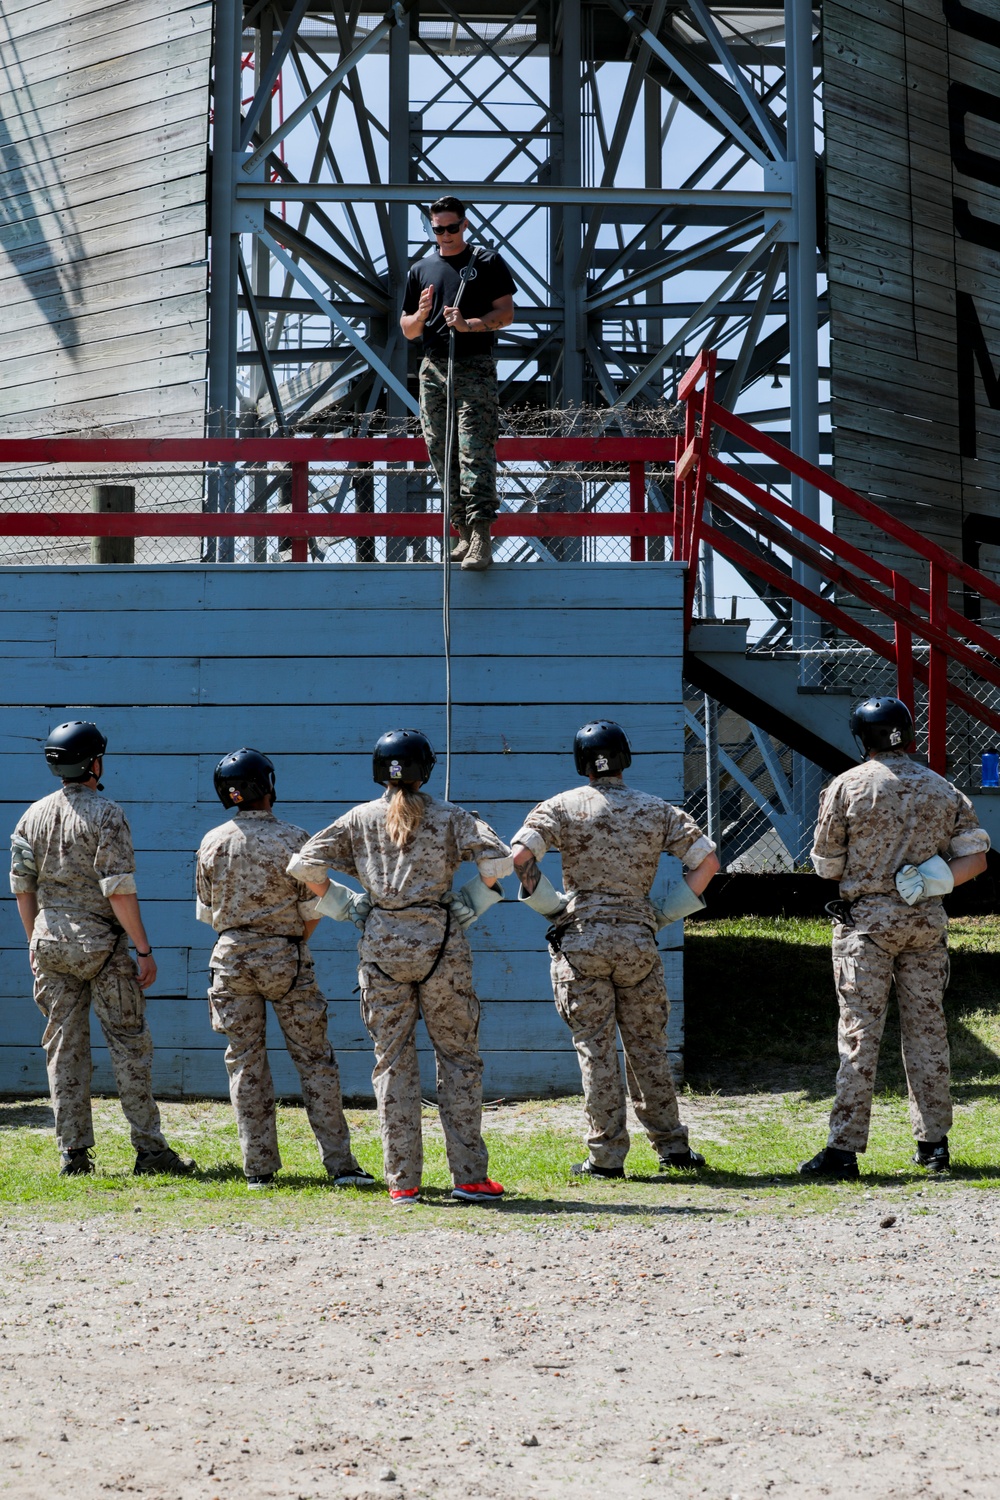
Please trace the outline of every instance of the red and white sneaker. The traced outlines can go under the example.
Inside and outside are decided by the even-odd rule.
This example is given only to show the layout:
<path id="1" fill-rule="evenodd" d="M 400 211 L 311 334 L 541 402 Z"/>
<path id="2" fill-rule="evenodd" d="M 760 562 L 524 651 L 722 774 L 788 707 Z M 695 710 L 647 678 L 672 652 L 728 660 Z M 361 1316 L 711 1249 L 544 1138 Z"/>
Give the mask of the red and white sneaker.
<path id="1" fill-rule="evenodd" d="M 451 1197 L 458 1200 L 470 1202 L 491 1202 L 499 1200 L 504 1195 L 504 1188 L 498 1183 L 487 1178 L 482 1182 L 456 1185 L 453 1189 Z"/>
<path id="2" fill-rule="evenodd" d="M 389 1189 L 389 1196 L 392 1204 L 404 1206 L 418 1202 L 420 1194 L 420 1186 L 408 1189 L 394 1188 Z"/>

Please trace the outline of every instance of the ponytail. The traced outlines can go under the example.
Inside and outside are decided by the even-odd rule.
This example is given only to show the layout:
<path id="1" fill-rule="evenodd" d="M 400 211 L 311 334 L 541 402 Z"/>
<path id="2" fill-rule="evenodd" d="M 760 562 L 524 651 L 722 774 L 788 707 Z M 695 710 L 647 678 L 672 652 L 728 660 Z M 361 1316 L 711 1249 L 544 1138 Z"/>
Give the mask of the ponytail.
<path id="1" fill-rule="evenodd" d="M 390 796 L 386 819 L 386 830 L 390 839 L 398 849 L 405 850 L 420 827 L 428 801 L 427 795 L 415 789 L 414 783 L 399 783 L 390 786 Z"/>

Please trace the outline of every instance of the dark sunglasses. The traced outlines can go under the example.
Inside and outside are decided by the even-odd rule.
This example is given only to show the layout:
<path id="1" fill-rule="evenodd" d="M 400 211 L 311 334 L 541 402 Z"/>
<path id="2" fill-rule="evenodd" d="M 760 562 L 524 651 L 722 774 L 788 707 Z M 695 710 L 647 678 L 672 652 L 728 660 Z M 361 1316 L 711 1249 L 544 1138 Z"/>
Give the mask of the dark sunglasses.
<path id="1" fill-rule="evenodd" d="M 444 225 L 431 225 L 433 234 L 437 236 L 456 233 L 460 231 L 464 221 L 459 221 Z"/>

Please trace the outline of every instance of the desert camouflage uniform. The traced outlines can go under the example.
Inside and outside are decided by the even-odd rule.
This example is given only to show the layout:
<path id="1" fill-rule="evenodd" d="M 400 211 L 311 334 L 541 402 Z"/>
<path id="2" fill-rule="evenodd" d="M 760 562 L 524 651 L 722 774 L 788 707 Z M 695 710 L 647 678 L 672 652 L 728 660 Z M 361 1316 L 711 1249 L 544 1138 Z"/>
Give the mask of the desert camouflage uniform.
<path id="1" fill-rule="evenodd" d="M 451 494 L 451 517 L 453 524 L 467 526 L 494 521 L 500 507 L 496 487 L 496 445 L 499 429 L 497 377 L 495 359 L 485 353 L 456 362 L 455 388 L 456 408 L 456 440 L 452 457 Z M 444 489 L 447 391 L 447 356 L 424 355 L 420 369 L 420 404 L 422 428 L 433 468 Z"/>
<path id="2" fill-rule="evenodd" d="M 58 1146 L 62 1153 L 92 1147 L 90 1007 L 92 1003 L 107 1043 L 123 1111 L 130 1124 L 132 1145 L 141 1154 L 167 1150 L 152 1090 L 153 1045 L 145 1016 L 145 1001 L 125 935 L 114 914 L 108 896 L 136 894 L 134 852 L 129 826 L 122 808 L 96 790 L 77 783 L 69 783 L 31 806 L 18 823 L 12 839 L 11 891 L 15 893 L 35 892 L 39 907 L 30 946 L 35 975 L 34 998 L 47 1021 L 43 1037 Z"/>
<path id="3" fill-rule="evenodd" d="M 840 1007 L 838 1040 L 840 1059 L 828 1144 L 848 1152 L 866 1151 L 875 1074 L 891 984 L 895 979 L 912 1128 L 918 1141 L 939 1141 L 951 1129 L 950 1066 L 943 998 L 948 981 L 947 919 L 941 899 L 933 898 L 908 907 L 896 890 L 895 875 L 904 864 L 919 865 L 936 854 L 948 859 L 987 851 L 991 843 L 968 798 L 943 778 L 899 752 L 883 752 L 837 777 L 823 793 L 811 857 L 819 876 L 840 881 L 841 898 L 850 904 L 850 922 L 834 923 L 833 966 Z"/>
<path id="4" fill-rule="evenodd" d="M 549 848 L 561 851 L 565 891 L 571 899 L 566 914 L 558 919 L 558 950 L 551 947 L 551 974 L 556 1008 L 570 1029 L 581 1067 L 591 1160 L 600 1168 L 622 1167 L 630 1145 L 626 1124 L 626 1101 L 616 1045 L 616 1026 L 622 1037 L 629 1094 L 639 1120 L 660 1157 L 686 1149 L 688 1136 L 680 1117 L 668 1059 L 666 1033 L 669 1005 L 649 894 L 663 852 L 677 856 L 692 870 L 715 848 L 689 815 L 655 796 L 627 788 L 620 777 L 605 777 L 596 785 L 576 788 L 536 805 L 512 841 L 525 847 L 539 860 Z"/>
<path id="5" fill-rule="evenodd" d="M 280 821 L 268 810 L 242 810 L 232 820 L 210 831 L 203 839 L 196 862 L 197 916 L 220 933 L 211 957 L 209 1001 L 212 1027 L 229 1038 L 225 1056 L 246 1176 L 269 1176 L 280 1168 L 273 1081 L 266 1048 L 266 1003 L 270 1000 L 301 1081 L 304 1105 L 325 1166 L 332 1176 L 357 1169 L 342 1105 L 339 1070 L 327 1030 L 327 1003 L 317 985 L 313 961 L 303 934 L 305 923 L 315 917 L 315 903 L 308 890 L 286 873 L 286 865 L 307 840 L 306 831 Z"/>
<path id="6" fill-rule="evenodd" d="M 358 878 L 374 903 L 359 945 L 362 1016 L 376 1048 L 373 1083 L 379 1109 L 387 1182 L 392 1189 L 418 1187 L 422 1170 L 421 1090 L 415 1039 L 416 1020 L 422 1015 L 435 1051 L 438 1101 L 450 1171 L 455 1185 L 485 1180 L 489 1158 L 481 1135 L 482 1061 L 478 1046 L 479 1002 L 473 987 L 470 949 L 464 933 L 443 903 L 459 865 L 474 860 L 482 876 L 498 879 L 512 870 L 509 850 L 489 827 L 458 806 L 428 797 L 424 818 L 406 850 L 401 851 L 386 834 L 387 795 L 357 807 L 309 840 L 289 867 L 297 878 L 321 883 L 330 868 Z"/>

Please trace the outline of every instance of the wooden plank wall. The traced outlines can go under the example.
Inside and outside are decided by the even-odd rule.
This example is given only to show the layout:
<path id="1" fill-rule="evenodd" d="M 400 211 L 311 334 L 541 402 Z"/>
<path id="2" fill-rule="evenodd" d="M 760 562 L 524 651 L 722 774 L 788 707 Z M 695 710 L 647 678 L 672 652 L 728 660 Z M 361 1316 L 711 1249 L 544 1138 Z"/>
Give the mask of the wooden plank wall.
<path id="1" fill-rule="evenodd" d="M 201 433 L 204 427 L 207 332 L 206 191 L 212 15 L 211 0 L 4 0 L 0 7 L 0 315 L 4 357 L 0 365 L 0 435 L 59 434 L 111 429 L 122 435 Z"/>
<path id="2" fill-rule="evenodd" d="M 371 776 L 370 747 L 385 728 L 416 723 L 440 750 L 444 733 L 439 570 L 417 565 L 200 567 L 0 568 L 0 647 L 8 656 L 0 724 L 6 825 L 11 830 L 25 805 L 55 788 L 39 749 L 51 725 L 72 717 L 93 717 L 110 737 L 104 785 L 128 810 L 136 845 L 139 890 L 160 973 L 150 1000 L 157 1090 L 165 1095 L 227 1095 L 221 1042 L 210 1030 L 205 997 L 211 931 L 194 920 L 193 856 L 204 831 L 226 818 L 211 785 L 219 756 L 245 743 L 275 758 L 281 815 L 313 832 L 376 791 Z M 509 839 L 532 803 L 578 782 L 570 752 L 575 729 L 592 716 L 612 716 L 628 727 L 636 752 L 630 780 L 675 801 L 682 800 L 681 571 L 671 564 L 509 565 L 484 577 L 457 573 L 453 578 L 454 800 L 475 808 Z M 543 920 L 510 900 L 472 928 L 488 1097 L 579 1090 L 577 1060 L 551 1002 Z M 25 947 L 13 897 L 6 899 L 0 921 L 0 1092 L 45 1092 L 40 1017 L 31 999 Z M 370 1096 L 371 1049 L 358 1012 L 354 929 L 324 920 L 313 941 L 347 1096 Z M 682 1044 L 681 923 L 660 934 L 673 1006 L 670 1036 L 678 1069 Z M 294 1097 L 299 1084 L 275 1028 L 273 1058 L 277 1088 Z M 106 1050 L 95 1026 L 96 1085 L 113 1088 Z M 425 1086 L 434 1090 L 432 1061 L 421 1036 Z M 663 860 L 659 886 L 680 873 L 675 860 Z M 443 764 L 438 764 L 430 789 L 443 794 Z M 559 860 L 549 855 L 545 869 L 558 885 Z"/>
<path id="3" fill-rule="evenodd" d="M 1000 9 L 994 1 L 972 7 L 949 0 L 825 0 L 822 20 L 831 326 L 831 385 L 836 475 L 955 552 L 960 549 L 963 517 L 971 511 L 997 512 L 996 466 L 1000 450 L 1000 389 L 990 390 L 982 365 L 1000 370 L 1000 139 L 995 122 L 1000 112 Z M 868 548 L 874 539 L 858 522 L 838 517 L 840 529 Z M 880 556 L 894 544 L 880 536 Z M 975 328 L 980 328 L 984 345 L 977 351 Z"/>

